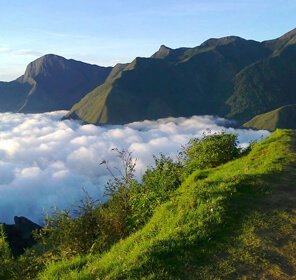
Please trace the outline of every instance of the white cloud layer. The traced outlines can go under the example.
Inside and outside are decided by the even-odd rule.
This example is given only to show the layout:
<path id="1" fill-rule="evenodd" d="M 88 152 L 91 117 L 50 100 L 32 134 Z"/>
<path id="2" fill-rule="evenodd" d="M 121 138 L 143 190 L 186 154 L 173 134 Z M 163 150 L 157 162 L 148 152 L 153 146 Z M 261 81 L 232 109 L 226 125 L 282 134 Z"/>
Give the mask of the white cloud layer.
<path id="1" fill-rule="evenodd" d="M 151 121 L 137 122 L 122 126 L 110 126 L 100 127 L 92 125 L 81 125 L 78 121 L 66 120 L 60 122 L 60 118 L 66 113 L 62 111 L 42 114 L 16 114 L 6 113 L 0 114 L 0 222 L 10 223 L 15 215 L 21 215 L 40 223 L 45 211 L 50 211 L 51 207 L 69 208 L 78 203 L 84 194 L 83 188 L 93 197 L 103 199 L 104 185 L 109 177 L 104 165 L 98 165 L 103 160 L 107 160 L 111 166 L 117 166 L 117 160 L 112 148 L 129 149 L 137 159 L 137 176 L 141 177 L 147 166 L 153 165 L 153 155 L 159 155 L 160 152 L 175 157 L 182 145 L 186 144 L 190 138 L 201 136 L 204 130 L 220 131 L 227 121 L 209 116 L 196 116 L 189 118 L 170 118 Z M 245 144 L 252 140 L 267 136 L 269 133 L 265 131 L 239 130 L 227 127 L 226 131 L 238 133 L 240 143 Z"/>

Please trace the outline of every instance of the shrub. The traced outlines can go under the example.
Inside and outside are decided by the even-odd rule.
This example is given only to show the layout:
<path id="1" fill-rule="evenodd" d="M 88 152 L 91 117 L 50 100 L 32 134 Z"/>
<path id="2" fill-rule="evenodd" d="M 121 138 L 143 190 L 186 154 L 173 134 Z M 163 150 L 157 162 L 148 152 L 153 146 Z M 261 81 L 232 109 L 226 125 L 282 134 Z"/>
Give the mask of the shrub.
<path id="1" fill-rule="evenodd" d="M 161 154 L 159 158 L 154 156 L 154 166 L 147 169 L 143 177 L 143 183 L 141 184 L 137 183 L 132 185 L 130 197 L 131 195 L 130 201 L 132 216 L 132 220 L 130 224 L 133 226 L 133 231 L 144 225 L 152 215 L 155 208 L 162 203 L 170 199 L 172 193 L 178 188 L 181 183 L 181 179 L 182 166 L 169 157 Z"/>
<path id="2" fill-rule="evenodd" d="M 184 163 L 185 167 L 185 172 L 187 175 L 198 169 L 214 168 L 229 161 L 239 157 L 241 150 L 238 145 L 237 135 L 233 134 L 226 134 L 224 131 L 216 133 L 207 135 L 206 134 L 201 138 L 194 138 L 190 140 L 188 144 L 184 149 L 182 155 L 182 159 Z"/>
<path id="3" fill-rule="evenodd" d="M 14 269 L 14 260 L 12 256 L 10 248 L 8 242 L 7 242 L 3 227 L 4 226 L 0 225 L 0 272 L 0 279 L 10 279 L 14 278 L 12 277 Z"/>
<path id="4" fill-rule="evenodd" d="M 99 253 L 108 249 L 116 242 L 129 234 L 128 225 L 128 218 L 130 214 L 129 198 L 130 190 L 130 185 L 134 181 L 135 163 L 131 153 L 124 150 L 113 149 L 117 152 L 121 164 L 120 168 L 111 168 L 105 160 L 101 163 L 106 165 L 111 177 L 106 186 L 106 193 L 109 197 L 109 201 L 104 204 L 99 203 L 92 199 L 85 191 L 85 196 L 78 206 L 74 209 L 73 214 L 66 210 L 60 211 L 54 210 L 52 214 L 45 217 L 45 226 L 38 232 L 34 235 L 39 240 L 39 245 L 43 247 L 48 259 L 54 260 L 72 257 L 78 255 L 82 255 L 94 252 Z"/>
<path id="5" fill-rule="evenodd" d="M 112 238 L 112 232 L 109 225 L 112 220 L 106 208 L 103 204 L 98 204 L 87 195 L 80 203 L 73 212 L 74 216 L 68 211 L 59 211 L 55 210 L 52 214 L 47 216 L 45 220 L 45 227 L 37 233 L 36 237 L 47 252 L 51 252 L 52 259 L 59 258 L 66 258 L 78 255 L 88 254 L 93 249 L 96 244 L 95 249 L 99 252 L 109 247 L 111 245 L 106 241 Z M 97 242 L 99 238 L 101 242 Z"/>

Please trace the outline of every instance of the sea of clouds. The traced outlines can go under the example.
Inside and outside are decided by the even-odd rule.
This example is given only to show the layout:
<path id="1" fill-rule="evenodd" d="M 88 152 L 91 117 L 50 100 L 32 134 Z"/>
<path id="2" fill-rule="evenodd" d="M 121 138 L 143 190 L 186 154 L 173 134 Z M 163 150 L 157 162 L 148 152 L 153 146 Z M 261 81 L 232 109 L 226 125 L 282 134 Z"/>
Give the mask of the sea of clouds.
<path id="1" fill-rule="evenodd" d="M 153 164 L 153 155 L 165 154 L 174 157 L 191 137 L 200 137 L 206 129 L 211 129 L 212 132 L 224 130 L 238 134 L 240 143 L 245 146 L 250 140 L 257 140 L 268 135 L 268 131 L 258 131 L 229 128 L 224 128 L 223 125 L 228 124 L 226 120 L 209 116 L 196 116 L 189 118 L 170 118 L 151 121 L 137 122 L 125 125 L 107 126 L 82 125 L 79 121 L 69 120 L 59 121 L 66 112 L 61 111 L 41 114 L 20 114 L 4 113 L 0 114 L 0 222 L 12 223 L 14 215 L 23 216 L 41 224 L 45 212 L 50 212 L 53 207 L 70 209 L 82 199 L 86 191 L 94 198 L 104 200 L 104 186 L 110 175 L 104 166 L 99 163 L 106 159 L 111 167 L 118 167 L 118 159 L 112 148 L 130 150 L 137 159 L 136 172 L 139 179 L 146 169 Z"/>

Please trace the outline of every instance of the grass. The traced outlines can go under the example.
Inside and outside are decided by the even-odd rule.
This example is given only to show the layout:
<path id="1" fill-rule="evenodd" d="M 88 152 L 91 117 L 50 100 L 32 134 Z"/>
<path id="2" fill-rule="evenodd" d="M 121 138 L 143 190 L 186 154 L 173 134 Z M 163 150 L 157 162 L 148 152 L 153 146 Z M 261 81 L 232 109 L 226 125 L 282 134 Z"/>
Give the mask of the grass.
<path id="1" fill-rule="evenodd" d="M 194 172 L 180 187 L 170 201 L 157 208 L 151 220 L 139 231 L 112 247 L 110 251 L 104 254 L 78 258 L 60 263 L 53 263 L 39 275 L 40 279 L 226 279 L 295 279 L 296 256 L 295 239 L 295 203 L 296 161 L 295 146 L 296 132 L 292 130 L 277 130 L 268 138 L 257 144 L 249 155 L 221 166 L 215 169 Z"/>
<path id="2" fill-rule="evenodd" d="M 248 127 L 258 129 L 263 129 L 272 131 L 276 129 L 277 128 L 286 128 L 295 129 L 296 127 L 296 104 L 292 104 L 290 105 L 284 106 L 270 112 L 258 115 L 243 125 L 244 127 Z"/>

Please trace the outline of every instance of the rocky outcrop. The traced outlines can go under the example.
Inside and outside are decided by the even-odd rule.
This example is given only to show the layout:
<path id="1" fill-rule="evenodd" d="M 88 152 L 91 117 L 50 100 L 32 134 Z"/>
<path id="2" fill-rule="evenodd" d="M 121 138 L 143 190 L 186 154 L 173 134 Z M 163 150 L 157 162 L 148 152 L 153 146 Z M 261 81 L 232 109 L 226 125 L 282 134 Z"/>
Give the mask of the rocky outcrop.
<path id="1" fill-rule="evenodd" d="M 15 224 L 9 225 L 4 223 L 3 225 L 4 231 L 12 251 L 13 255 L 17 256 L 23 253 L 26 248 L 30 248 L 31 247 L 36 243 L 33 237 L 32 233 L 36 230 L 42 229 L 40 228 L 42 227 L 35 223 L 24 217 L 19 217 L 15 216 L 14 219 Z"/>

